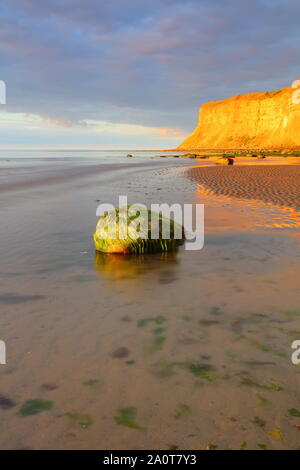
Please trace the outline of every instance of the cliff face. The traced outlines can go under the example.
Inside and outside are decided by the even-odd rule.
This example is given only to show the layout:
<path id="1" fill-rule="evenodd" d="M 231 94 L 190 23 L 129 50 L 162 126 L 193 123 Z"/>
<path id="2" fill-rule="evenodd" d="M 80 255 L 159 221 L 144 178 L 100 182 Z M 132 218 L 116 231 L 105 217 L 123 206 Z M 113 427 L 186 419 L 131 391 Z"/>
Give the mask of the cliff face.
<path id="1" fill-rule="evenodd" d="M 183 150 L 200 149 L 235 149 L 252 148 L 263 149 L 296 148 L 300 147 L 300 112 L 299 93 L 295 95 L 299 89 L 290 87 L 278 91 L 240 95 L 223 100 L 205 103 L 200 109 L 198 126 L 194 131 L 178 148 Z"/>

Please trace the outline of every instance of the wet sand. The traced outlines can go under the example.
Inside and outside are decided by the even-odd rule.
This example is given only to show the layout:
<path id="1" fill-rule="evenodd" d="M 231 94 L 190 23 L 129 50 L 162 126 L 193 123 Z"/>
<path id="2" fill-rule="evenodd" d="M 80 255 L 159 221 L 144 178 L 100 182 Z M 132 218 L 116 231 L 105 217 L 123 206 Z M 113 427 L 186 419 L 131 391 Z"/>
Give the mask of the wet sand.
<path id="1" fill-rule="evenodd" d="M 221 449 L 299 449 L 299 400 L 300 370 L 291 363 L 291 342 L 299 338 L 300 260 L 299 219 L 295 208 L 266 204 L 262 201 L 218 195 L 211 191 L 199 191 L 198 177 L 193 181 L 186 164 L 159 161 L 156 165 L 125 170 L 115 167 L 109 171 L 73 177 L 63 181 L 24 187 L 18 191 L 1 191 L 0 338 L 7 343 L 7 365 L 0 365 L 0 414 L 3 430 L 0 436 L 0 449 L 204 449 L 211 443 Z M 144 203 L 205 203 L 205 245 L 202 251 L 192 252 L 180 248 L 177 253 L 130 257 L 95 254 L 91 236 L 97 221 L 95 214 L 99 201 L 116 203 L 119 194 L 128 194 L 129 201 Z M 46 400 L 34 403 L 37 413 L 29 414 L 28 400 Z M 215 170 L 227 172 L 228 167 Z M 216 168 L 206 168 L 204 174 Z"/>
<path id="2" fill-rule="evenodd" d="M 244 166 L 235 166 L 204 168 L 199 167 L 187 170 L 187 176 L 193 181 L 216 194 L 235 198 L 259 200 L 278 205 L 292 207 L 298 209 L 300 208 L 300 166 L 290 165 L 263 165 L 251 166 L 246 165 Z"/>
<path id="3" fill-rule="evenodd" d="M 9 168 L 2 168 L 0 183 L 0 191 L 17 191 L 25 189 L 30 189 L 36 187 L 66 183 L 69 181 L 73 181 L 77 178 L 81 179 L 87 177 L 99 174 L 110 173 L 117 170 L 120 172 L 124 171 L 128 173 L 129 165 L 120 163 L 116 165 L 106 164 L 96 164 L 86 165 L 82 164 L 76 166 L 71 164 L 56 168 L 42 169 L 44 171 L 38 171 L 35 167 L 23 168 L 25 167 L 18 168 L 19 172 L 11 172 Z M 151 168 L 151 169 L 157 165 L 161 166 L 158 162 L 146 163 L 148 162 L 131 163 L 130 167 L 131 170 L 145 168 L 143 169 Z M 9 174 L 10 178 L 6 178 Z"/>

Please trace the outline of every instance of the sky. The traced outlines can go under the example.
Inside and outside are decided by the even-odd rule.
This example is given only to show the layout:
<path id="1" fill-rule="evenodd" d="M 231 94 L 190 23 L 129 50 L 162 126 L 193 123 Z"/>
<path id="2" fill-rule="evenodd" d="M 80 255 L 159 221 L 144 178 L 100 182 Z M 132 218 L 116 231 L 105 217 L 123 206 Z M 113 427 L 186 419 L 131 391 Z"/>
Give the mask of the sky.
<path id="1" fill-rule="evenodd" d="M 56 0 L 0 0 L 0 79 L 6 83 L 6 104 L 0 104 L 0 147 L 109 148 L 174 148 L 196 127 L 199 108 L 203 102 L 221 99 L 241 93 L 272 90 L 287 87 L 300 76 L 300 0 Z"/>

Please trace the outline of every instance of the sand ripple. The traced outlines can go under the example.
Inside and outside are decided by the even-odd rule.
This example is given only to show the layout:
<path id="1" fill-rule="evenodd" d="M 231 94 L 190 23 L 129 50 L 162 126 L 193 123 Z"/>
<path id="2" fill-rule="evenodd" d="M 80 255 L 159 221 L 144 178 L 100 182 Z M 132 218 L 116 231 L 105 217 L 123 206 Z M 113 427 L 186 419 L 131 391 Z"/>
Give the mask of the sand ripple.
<path id="1" fill-rule="evenodd" d="M 217 195 L 233 197 L 244 199 L 254 199 L 278 205 L 291 207 L 300 210 L 300 166 L 293 165 L 281 166 L 275 165 L 255 166 L 218 167 L 195 167 L 187 170 L 187 175 L 192 181 L 202 185 L 204 189 L 213 191 Z"/>

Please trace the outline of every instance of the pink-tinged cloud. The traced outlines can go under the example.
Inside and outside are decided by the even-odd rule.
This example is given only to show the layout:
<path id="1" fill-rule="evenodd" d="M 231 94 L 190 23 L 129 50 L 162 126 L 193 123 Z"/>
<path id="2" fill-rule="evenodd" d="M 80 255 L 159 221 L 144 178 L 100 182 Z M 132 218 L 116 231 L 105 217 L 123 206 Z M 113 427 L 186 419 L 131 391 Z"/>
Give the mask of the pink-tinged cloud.
<path id="1" fill-rule="evenodd" d="M 163 127 L 159 129 L 159 133 L 161 136 L 170 137 L 178 137 L 183 138 L 187 136 L 187 133 L 182 130 L 183 129 L 173 128 L 163 128 Z"/>

